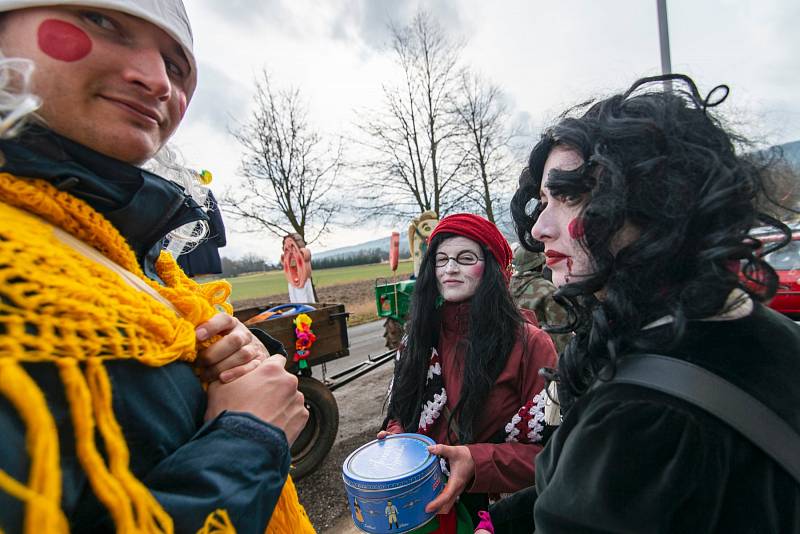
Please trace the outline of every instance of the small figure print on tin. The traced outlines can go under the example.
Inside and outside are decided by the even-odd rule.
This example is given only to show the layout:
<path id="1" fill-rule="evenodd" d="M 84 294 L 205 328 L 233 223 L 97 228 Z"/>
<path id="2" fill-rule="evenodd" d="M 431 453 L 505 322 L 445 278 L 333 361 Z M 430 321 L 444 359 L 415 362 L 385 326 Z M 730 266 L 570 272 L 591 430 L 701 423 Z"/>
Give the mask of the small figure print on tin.
<path id="1" fill-rule="evenodd" d="M 399 529 L 399 526 L 397 517 L 398 511 L 397 507 L 392 504 L 392 501 L 387 501 L 387 504 L 384 513 L 388 520 L 389 530 L 391 530 L 393 526 L 397 529 Z"/>
<path id="2" fill-rule="evenodd" d="M 354 513 L 355 517 L 358 521 L 363 523 L 364 522 L 364 518 L 360 507 L 356 498 L 353 499 Z"/>

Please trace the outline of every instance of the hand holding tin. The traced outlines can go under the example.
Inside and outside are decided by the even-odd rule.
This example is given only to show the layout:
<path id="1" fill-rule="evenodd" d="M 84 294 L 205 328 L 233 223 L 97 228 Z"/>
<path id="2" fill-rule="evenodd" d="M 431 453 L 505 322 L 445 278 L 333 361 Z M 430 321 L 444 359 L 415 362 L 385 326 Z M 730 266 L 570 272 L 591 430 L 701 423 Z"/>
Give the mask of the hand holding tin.
<path id="1" fill-rule="evenodd" d="M 446 458 L 449 464 L 450 476 L 442 492 L 426 506 L 425 511 L 429 513 L 444 514 L 449 512 L 458 497 L 467 487 L 474 477 L 475 464 L 470 451 L 468 447 L 462 445 L 452 446 L 438 444 L 427 448 L 429 452 L 438 456 Z"/>

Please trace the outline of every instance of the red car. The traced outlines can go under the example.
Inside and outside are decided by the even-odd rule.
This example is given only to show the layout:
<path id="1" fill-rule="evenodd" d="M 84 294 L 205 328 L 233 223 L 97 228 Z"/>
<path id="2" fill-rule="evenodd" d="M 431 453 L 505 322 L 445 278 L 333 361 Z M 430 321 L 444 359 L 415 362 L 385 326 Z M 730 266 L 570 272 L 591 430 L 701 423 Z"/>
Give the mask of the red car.
<path id="1" fill-rule="evenodd" d="M 767 255 L 765 259 L 773 268 L 779 276 L 779 285 L 775 297 L 769 302 L 769 306 L 777 311 L 786 315 L 795 320 L 800 320 L 800 225 L 791 225 L 792 240 L 785 246 L 774 252 Z M 781 239 L 782 235 L 752 233 L 763 243 L 773 242 Z"/>

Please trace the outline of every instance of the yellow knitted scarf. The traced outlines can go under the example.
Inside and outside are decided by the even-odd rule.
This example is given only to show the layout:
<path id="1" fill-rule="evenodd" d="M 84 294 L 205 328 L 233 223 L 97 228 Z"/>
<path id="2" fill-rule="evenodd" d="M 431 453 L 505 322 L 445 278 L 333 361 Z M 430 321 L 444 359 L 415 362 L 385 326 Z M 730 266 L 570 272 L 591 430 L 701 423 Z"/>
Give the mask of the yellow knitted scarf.
<path id="1" fill-rule="evenodd" d="M 162 286 L 147 278 L 139 267 L 134 254 L 118 231 L 88 204 L 40 180 L 22 179 L 0 172 L 0 393 L 14 406 L 26 428 L 26 445 L 31 460 L 27 485 L 0 470 L 0 489 L 25 502 L 25 533 L 68 533 L 69 527 L 60 506 L 62 487 L 57 429 L 42 391 L 19 363 L 24 362 L 51 362 L 57 367 L 65 389 L 74 428 L 77 455 L 95 494 L 110 512 L 119 533 L 172 533 L 172 520 L 148 490 L 129 470 L 129 450 L 112 408 L 111 386 L 103 361 L 117 359 L 135 359 L 154 368 L 178 361 L 193 362 L 197 353 L 195 327 L 215 315 L 218 306 L 230 314 L 231 306 L 225 302 L 231 289 L 227 282 L 199 284 L 187 278 L 169 254 L 161 253 L 155 268 L 166 285 Z M 267 530 L 269 534 L 314 533 L 290 477 L 285 485 Z M 58 236 L 62 229 L 132 274 L 150 296 L 120 278 L 120 274 L 83 254 Z M 236 531 L 225 510 L 211 511 L 200 533 Z M 95 440 L 96 430 L 102 436 L 108 461 L 99 453 Z"/>

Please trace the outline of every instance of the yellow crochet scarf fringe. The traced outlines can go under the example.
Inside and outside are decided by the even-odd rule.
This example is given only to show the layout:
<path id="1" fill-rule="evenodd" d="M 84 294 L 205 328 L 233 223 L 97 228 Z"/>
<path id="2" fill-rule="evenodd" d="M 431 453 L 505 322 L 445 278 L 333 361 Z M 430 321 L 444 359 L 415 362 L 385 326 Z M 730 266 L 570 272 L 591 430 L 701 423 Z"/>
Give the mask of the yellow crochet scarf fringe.
<path id="1" fill-rule="evenodd" d="M 166 287 L 146 278 L 125 240 L 107 220 L 84 202 L 40 180 L 23 179 L 0 173 L 0 308 L 0 323 L 6 332 L 0 335 L 0 393 L 15 407 L 26 428 L 26 444 L 30 459 L 29 479 L 26 485 L 0 470 L 0 489 L 25 502 L 25 534 L 66 533 L 70 529 L 60 506 L 62 487 L 57 429 L 42 391 L 19 363 L 52 361 L 61 376 L 74 425 L 77 455 L 95 494 L 110 512 L 119 533 L 173 533 L 172 520 L 148 490 L 129 470 L 129 450 L 113 411 L 111 386 L 103 360 L 132 358 L 152 367 L 163 366 L 178 360 L 193 362 L 197 351 L 194 328 L 214 315 L 218 306 L 230 313 L 233 309 L 225 302 L 231 289 L 227 282 L 199 284 L 186 277 L 169 254 L 162 253 L 155 266 Z M 135 275 L 173 305 L 183 317 L 119 279 L 119 275 L 54 239 L 54 226 L 62 229 Z M 285 485 L 266 532 L 271 534 L 314 533 L 290 477 Z M 231 533 L 236 531 L 224 509 L 211 512 L 199 533 Z M 107 463 L 98 451 L 94 431 L 98 430 L 106 447 Z"/>

